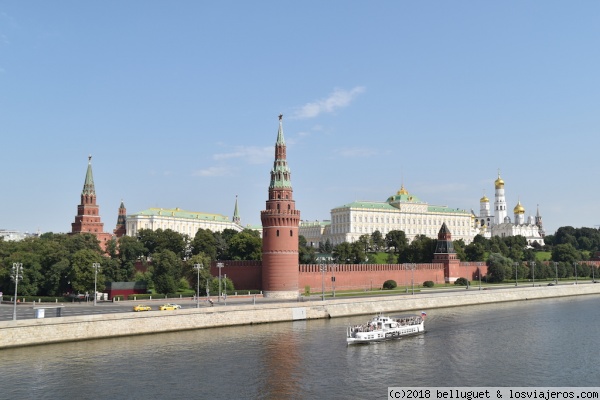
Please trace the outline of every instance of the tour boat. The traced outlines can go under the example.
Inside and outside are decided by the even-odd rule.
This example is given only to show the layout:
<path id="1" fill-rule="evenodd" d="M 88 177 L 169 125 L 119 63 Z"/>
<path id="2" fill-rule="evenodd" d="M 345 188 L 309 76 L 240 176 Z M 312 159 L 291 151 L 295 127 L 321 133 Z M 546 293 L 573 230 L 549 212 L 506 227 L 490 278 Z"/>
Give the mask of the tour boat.
<path id="1" fill-rule="evenodd" d="M 376 316 L 366 324 L 351 326 L 347 327 L 347 344 L 357 344 L 374 342 L 401 338 L 405 336 L 415 335 L 424 332 L 424 321 L 426 313 L 422 311 L 421 315 L 413 315 L 394 318 L 381 315 Z"/>

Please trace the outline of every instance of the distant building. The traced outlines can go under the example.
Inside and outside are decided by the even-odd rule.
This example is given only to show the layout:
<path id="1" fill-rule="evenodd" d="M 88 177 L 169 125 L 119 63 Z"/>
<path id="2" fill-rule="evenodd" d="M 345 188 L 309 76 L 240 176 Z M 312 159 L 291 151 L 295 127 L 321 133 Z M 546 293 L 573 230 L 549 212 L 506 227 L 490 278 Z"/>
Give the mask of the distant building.
<path id="1" fill-rule="evenodd" d="M 101 249 L 106 249 L 107 242 L 112 238 L 112 233 L 104 232 L 99 211 L 99 207 L 96 203 L 96 195 L 91 163 L 91 155 L 88 158 L 88 166 L 81 196 L 81 201 L 77 208 L 77 214 L 75 217 L 75 222 L 72 223 L 72 229 L 71 234 L 89 233 L 94 235 L 100 242 Z"/>
<path id="2" fill-rule="evenodd" d="M 535 216 L 529 216 L 526 220 L 525 215 L 525 209 L 519 200 L 513 210 L 514 216 L 514 223 L 507 214 L 506 200 L 504 187 L 505 183 L 498 172 L 498 178 L 494 181 L 495 189 L 494 215 L 491 214 L 490 207 L 490 200 L 484 195 L 480 200 L 480 214 L 476 215 L 472 212 L 474 220 L 474 228 L 476 232 L 484 237 L 489 238 L 493 236 L 508 237 L 520 235 L 526 238 L 529 245 L 536 243 L 543 246 L 545 233 L 543 227 L 542 218 L 538 208 Z"/>
<path id="3" fill-rule="evenodd" d="M 0 237 L 4 238 L 5 241 L 19 241 L 29 237 L 37 237 L 41 234 L 39 232 L 35 233 L 22 232 L 14 230 L 0 229 Z"/>
<path id="4" fill-rule="evenodd" d="M 171 209 L 153 208 L 148 209 L 135 214 L 131 214 L 126 217 L 126 235 L 136 237 L 140 229 L 145 229 L 156 230 L 160 229 L 164 230 L 169 229 L 179 233 L 194 237 L 196 233 L 199 229 L 205 229 L 215 232 L 221 232 L 228 228 L 240 232 L 245 228 L 240 225 L 237 196 L 236 197 L 233 219 L 231 220 L 226 216 L 218 214 L 188 211 L 182 210 L 178 208 Z"/>
<path id="5" fill-rule="evenodd" d="M 396 230 L 404 231 L 409 242 L 418 235 L 423 235 L 436 240 L 439 228 L 444 223 L 453 230 L 455 239 L 463 239 L 466 243 L 470 243 L 474 236 L 471 213 L 463 209 L 444 206 L 430 205 L 407 191 L 402 184 L 399 191 L 383 202 L 371 201 L 356 201 L 331 209 L 331 222 L 315 223 L 303 222 L 300 226 L 300 234 L 306 237 L 308 243 L 317 246 L 319 242 L 325 243 L 328 239 L 333 246 L 345 242 L 355 242 L 363 235 L 370 235 L 377 230 L 385 237 L 388 232 Z M 319 229 L 322 233 L 319 239 Z"/>

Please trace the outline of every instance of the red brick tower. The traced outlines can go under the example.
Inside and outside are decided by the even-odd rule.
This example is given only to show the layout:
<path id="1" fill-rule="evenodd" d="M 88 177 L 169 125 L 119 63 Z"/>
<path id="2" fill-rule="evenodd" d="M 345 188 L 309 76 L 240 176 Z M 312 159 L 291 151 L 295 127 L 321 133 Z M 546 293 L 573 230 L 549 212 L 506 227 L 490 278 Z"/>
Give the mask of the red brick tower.
<path id="1" fill-rule="evenodd" d="M 444 222 L 438 234 L 438 239 L 434 255 L 434 263 L 444 263 L 444 273 L 446 282 L 454 282 L 460 275 L 459 268 L 460 262 L 453 247 L 453 244 L 451 238 L 451 234 Z"/>
<path id="2" fill-rule="evenodd" d="M 295 203 L 292 195 L 291 174 L 287 164 L 286 155 L 286 147 L 283 134 L 282 123 L 282 115 L 280 115 L 278 133 L 275 148 L 275 159 L 271 174 L 269 189 L 269 196 L 266 202 L 266 210 L 261 211 L 261 218 L 263 229 L 262 254 L 262 280 L 263 294 L 268 297 L 287 298 L 297 298 L 298 294 L 299 265 L 298 244 L 298 230 L 300 219 L 300 211 L 295 209 Z"/>
<path id="3" fill-rule="evenodd" d="M 72 225 L 72 230 L 71 234 L 86 233 L 90 233 L 96 236 L 99 241 L 102 249 L 106 249 L 107 242 L 111 239 L 112 234 L 103 232 L 103 225 L 99 213 L 99 207 L 96 203 L 96 195 L 92 172 L 91 159 L 91 155 L 88 158 L 88 166 L 81 196 L 81 202 L 78 206 L 75 221 Z"/>
<path id="4" fill-rule="evenodd" d="M 117 222 L 116 227 L 113 232 L 118 239 L 126 234 L 126 209 L 122 200 L 118 211 L 118 218 Z"/>

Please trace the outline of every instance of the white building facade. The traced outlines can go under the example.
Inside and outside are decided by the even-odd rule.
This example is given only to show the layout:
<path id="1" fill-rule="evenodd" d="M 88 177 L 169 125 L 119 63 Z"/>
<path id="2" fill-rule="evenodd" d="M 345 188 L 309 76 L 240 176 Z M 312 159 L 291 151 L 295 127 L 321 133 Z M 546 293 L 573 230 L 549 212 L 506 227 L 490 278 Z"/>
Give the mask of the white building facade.
<path id="1" fill-rule="evenodd" d="M 476 233 L 473 227 L 472 214 L 466 210 L 444 206 L 434 206 L 422 201 L 416 196 L 411 194 L 402 186 L 400 190 L 384 202 L 366 201 L 358 201 L 337 207 L 331 210 L 331 220 L 326 224 L 321 222 L 321 239 L 317 241 L 316 223 L 301 223 L 299 234 L 304 235 L 309 244 L 330 241 L 332 245 L 356 241 L 363 235 L 370 235 L 377 230 L 385 237 L 388 232 L 396 230 L 404 231 L 409 242 L 413 240 L 417 235 L 424 235 L 435 240 L 442 224 L 446 223 L 454 239 L 463 239 L 467 244 L 472 241 Z"/>
<path id="2" fill-rule="evenodd" d="M 134 237 L 137 236 L 140 229 L 161 230 L 169 229 L 179 233 L 194 237 L 196 233 L 199 229 L 207 229 L 214 232 L 221 232 L 226 229 L 232 229 L 239 232 L 244 229 L 239 223 L 231 220 L 226 216 L 219 214 L 186 211 L 178 208 L 173 209 L 151 208 L 135 214 L 128 215 L 126 218 L 126 235 Z M 235 216 L 234 220 L 239 221 Z"/>
<path id="3" fill-rule="evenodd" d="M 536 215 L 525 218 L 525 209 L 519 200 L 513 210 L 514 218 L 514 223 L 507 214 L 506 200 L 504 187 L 505 183 L 498 172 L 498 178 L 494 181 L 495 187 L 494 215 L 491 214 L 489 205 L 491 201 L 484 195 L 480 200 L 480 215 L 474 215 L 474 227 L 479 234 L 487 238 L 494 236 L 507 237 L 520 235 L 526 238 L 529 245 L 538 244 L 543 246 L 545 234 L 543 228 L 542 218 L 539 212 L 539 207 L 536 211 Z"/>

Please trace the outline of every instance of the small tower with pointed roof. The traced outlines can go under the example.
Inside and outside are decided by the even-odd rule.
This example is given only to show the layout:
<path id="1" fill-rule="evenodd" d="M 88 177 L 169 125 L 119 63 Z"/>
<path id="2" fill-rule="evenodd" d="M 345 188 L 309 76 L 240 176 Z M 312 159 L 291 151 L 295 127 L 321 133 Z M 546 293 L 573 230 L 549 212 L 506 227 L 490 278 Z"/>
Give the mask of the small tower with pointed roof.
<path id="1" fill-rule="evenodd" d="M 241 219 L 239 214 L 238 205 L 238 196 L 236 195 L 234 210 L 232 221 L 232 222 L 236 224 L 241 225 Z"/>
<path id="2" fill-rule="evenodd" d="M 88 156 L 88 164 L 80 202 L 77 208 L 77 214 L 75 217 L 75 222 L 72 223 L 72 229 L 71 234 L 89 233 L 94 235 L 100 242 L 101 249 L 105 249 L 108 241 L 113 236 L 109 233 L 104 232 L 99 211 L 99 207 L 96 203 L 96 195 L 91 162 L 92 156 Z"/>
<path id="3" fill-rule="evenodd" d="M 126 234 L 126 208 L 125 208 L 123 200 L 121 200 L 120 206 L 118 212 L 118 217 L 116 227 L 113 232 L 116 236 L 118 239 Z"/>
<path id="4" fill-rule="evenodd" d="M 535 225 L 539 228 L 539 232 L 542 237 L 545 237 L 545 232 L 543 228 L 543 224 L 542 217 L 539 211 L 539 205 L 538 203 L 535 219 Z"/>
<path id="5" fill-rule="evenodd" d="M 444 222 L 438 234 L 438 238 L 434 255 L 434 263 L 444 263 L 444 273 L 446 283 L 451 283 L 460 277 L 460 262 L 453 247 L 453 243 L 451 238 L 451 234 L 445 222 Z M 468 280 L 471 280 L 467 277 Z"/>
<path id="6" fill-rule="evenodd" d="M 261 220 L 263 229 L 262 252 L 262 282 L 263 292 L 266 297 L 287 298 L 297 298 L 298 294 L 299 264 L 298 253 L 298 234 L 300 219 L 300 211 L 295 209 L 295 204 L 291 182 L 291 173 L 287 163 L 286 154 L 286 145 L 284 140 L 282 124 L 282 115 L 279 115 L 279 126 L 275 148 L 275 159 L 270 175 L 270 182 L 265 210 L 261 211 Z"/>

